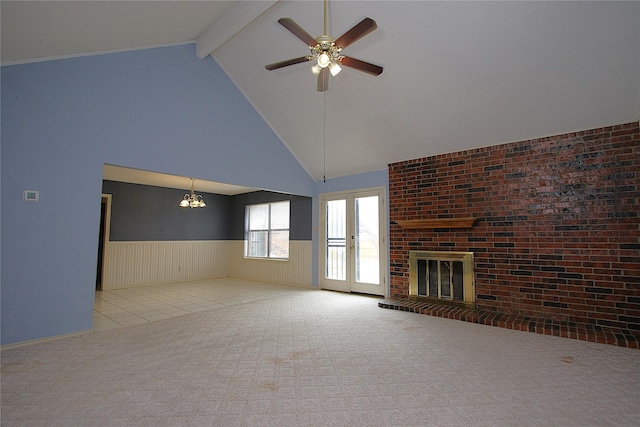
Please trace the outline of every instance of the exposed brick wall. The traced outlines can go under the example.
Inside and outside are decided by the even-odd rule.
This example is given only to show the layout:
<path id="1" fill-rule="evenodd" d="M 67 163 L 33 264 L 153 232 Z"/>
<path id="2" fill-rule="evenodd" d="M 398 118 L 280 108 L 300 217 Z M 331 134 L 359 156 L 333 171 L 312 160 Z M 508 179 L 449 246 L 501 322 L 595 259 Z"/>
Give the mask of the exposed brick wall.
<path id="1" fill-rule="evenodd" d="M 627 329 L 640 336 L 640 135 L 638 122 L 627 124 L 476 149 L 389 164 L 391 296 L 404 297 L 408 295 L 409 283 L 408 252 L 412 250 L 470 251 L 475 253 L 476 304 L 480 309 Z M 464 217 L 469 216 L 480 218 L 471 229 L 403 230 L 393 221 L 407 219 Z"/>

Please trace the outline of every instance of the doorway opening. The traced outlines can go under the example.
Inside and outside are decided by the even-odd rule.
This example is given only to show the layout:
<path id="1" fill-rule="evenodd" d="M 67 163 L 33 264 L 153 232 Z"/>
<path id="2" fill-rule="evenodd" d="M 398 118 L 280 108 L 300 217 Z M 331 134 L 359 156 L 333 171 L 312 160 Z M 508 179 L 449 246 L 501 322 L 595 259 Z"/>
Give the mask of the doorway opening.
<path id="1" fill-rule="evenodd" d="M 106 249 L 106 245 L 109 239 L 110 220 L 111 194 L 102 194 L 101 199 L 100 218 L 99 239 L 97 259 L 97 265 L 95 290 L 100 292 L 103 288 L 104 274 L 104 260 Z"/>

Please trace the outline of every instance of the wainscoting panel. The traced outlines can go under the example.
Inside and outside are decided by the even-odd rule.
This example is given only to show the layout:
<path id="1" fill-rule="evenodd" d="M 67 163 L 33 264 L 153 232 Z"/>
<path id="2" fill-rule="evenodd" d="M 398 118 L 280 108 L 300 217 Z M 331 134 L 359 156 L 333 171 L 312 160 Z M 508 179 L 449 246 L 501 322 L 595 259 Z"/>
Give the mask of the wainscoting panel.
<path id="1" fill-rule="evenodd" d="M 219 277 L 225 277 L 229 275 L 230 241 L 160 241 L 126 242 L 107 242 L 105 253 L 103 286 L 104 290 L 164 283 L 177 282 Z"/>
<path id="2" fill-rule="evenodd" d="M 230 244 L 230 259 L 231 261 L 229 275 L 233 277 L 300 286 L 312 286 L 311 274 L 312 258 L 312 241 L 290 241 L 290 247 L 289 260 L 285 261 L 254 259 L 248 259 L 244 257 L 244 241 L 232 241 Z"/>

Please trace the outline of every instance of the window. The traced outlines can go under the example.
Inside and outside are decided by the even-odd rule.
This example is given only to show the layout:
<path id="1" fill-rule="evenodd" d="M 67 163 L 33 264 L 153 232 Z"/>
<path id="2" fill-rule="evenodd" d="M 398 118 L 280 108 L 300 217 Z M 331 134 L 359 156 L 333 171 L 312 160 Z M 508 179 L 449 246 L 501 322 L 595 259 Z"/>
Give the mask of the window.
<path id="1" fill-rule="evenodd" d="M 289 201 L 278 202 L 246 206 L 246 219 L 247 229 L 245 245 L 245 256 L 249 257 L 264 258 L 287 259 L 289 254 L 289 236 L 290 204 Z"/>

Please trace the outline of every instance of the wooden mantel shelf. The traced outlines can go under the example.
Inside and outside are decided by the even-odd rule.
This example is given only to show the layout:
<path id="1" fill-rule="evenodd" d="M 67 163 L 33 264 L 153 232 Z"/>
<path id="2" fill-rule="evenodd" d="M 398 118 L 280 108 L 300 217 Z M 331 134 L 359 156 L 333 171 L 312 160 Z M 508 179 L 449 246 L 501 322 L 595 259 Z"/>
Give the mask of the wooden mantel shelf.
<path id="1" fill-rule="evenodd" d="M 447 228 L 471 228 L 477 219 L 473 217 L 466 217 L 462 218 L 444 218 L 426 219 L 404 220 L 396 220 L 395 222 L 403 229 L 424 229 Z"/>

